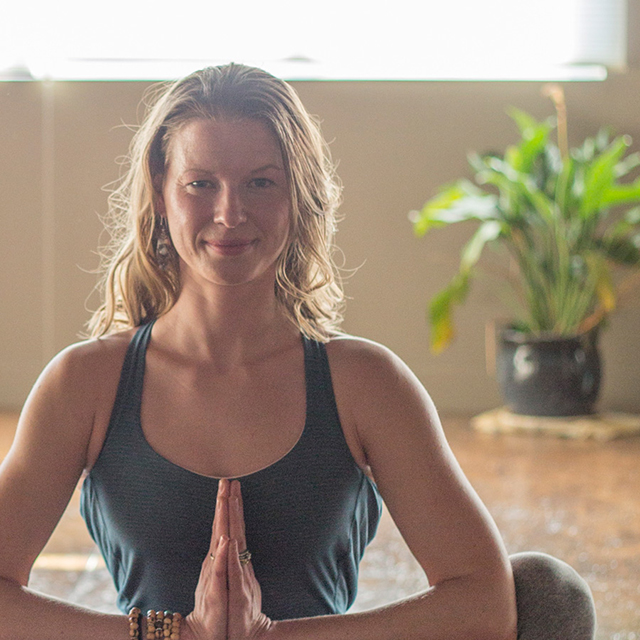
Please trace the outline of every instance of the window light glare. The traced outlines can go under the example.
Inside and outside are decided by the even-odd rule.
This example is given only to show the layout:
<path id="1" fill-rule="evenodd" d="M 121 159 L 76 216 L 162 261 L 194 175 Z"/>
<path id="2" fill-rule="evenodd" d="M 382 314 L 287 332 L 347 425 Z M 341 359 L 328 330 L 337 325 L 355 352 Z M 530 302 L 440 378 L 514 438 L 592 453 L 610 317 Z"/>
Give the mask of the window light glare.
<path id="1" fill-rule="evenodd" d="M 241 4 L 191 0 L 182 12 L 167 0 L 116 0 L 97 8 L 83 0 L 59 0 L 54 3 L 43 3 L 35 14 L 25 3 L 12 3 L 5 9 L 0 31 L 0 70 L 26 67 L 35 78 L 72 79 L 172 79 L 199 67 L 232 60 L 285 71 L 279 75 L 289 79 L 507 79 L 601 79 L 607 75 L 603 66 L 624 67 L 626 0 L 449 0 L 439 3 L 398 0 L 375 8 L 360 1 L 328 0 L 318 4 L 293 0 L 273 0 L 267 5 L 256 0 L 246 0 Z"/>

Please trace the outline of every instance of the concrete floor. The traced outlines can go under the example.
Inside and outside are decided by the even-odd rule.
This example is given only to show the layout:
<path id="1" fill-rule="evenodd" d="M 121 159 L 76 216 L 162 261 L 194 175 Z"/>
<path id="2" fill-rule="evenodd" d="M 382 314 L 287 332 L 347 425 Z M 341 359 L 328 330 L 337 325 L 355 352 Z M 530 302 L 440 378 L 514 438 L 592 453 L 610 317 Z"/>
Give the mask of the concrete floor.
<path id="1" fill-rule="evenodd" d="M 559 557 L 574 566 L 589 583 L 596 599 L 599 624 L 597 640 L 640 640 L 640 447 L 640 437 L 603 443 L 567 441 L 533 436 L 491 436 L 471 431 L 466 419 L 444 419 L 444 425 L 451 445 L 467 475 L 496 520 L 510 553 L 526 550 L 542 551 Z M 33 570 L 30 586 L 38 590 L 104 611 L 114 611 L 114 591 L 101 559 L 87 533 L 78 512 L 78 499 L 76 495 Z M 377 538 L 368 549 L 362 564 L 359 594 L 353 610 L 362 610 L 401 598 L 425 587 L 424 575 L 408 551 L 389 516 L 385 513 Z M 0 415 L 0 457 L 7 451 L 15 426 L 15 415 Z"/>

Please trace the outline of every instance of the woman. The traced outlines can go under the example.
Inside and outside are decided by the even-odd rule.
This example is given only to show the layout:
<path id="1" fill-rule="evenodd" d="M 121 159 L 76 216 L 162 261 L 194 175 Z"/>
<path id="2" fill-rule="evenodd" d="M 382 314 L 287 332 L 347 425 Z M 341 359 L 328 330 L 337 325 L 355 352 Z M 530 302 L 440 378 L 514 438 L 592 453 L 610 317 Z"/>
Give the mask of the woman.
<path id="1" fill-rule="evenodd" d="M 491 518 L 463 476 L 446 443 L 434 407 L 421 385 L 400 360 L 382 346 L 339 333 L 341 295 L 331 260 L 331 240 L 339 194 L 320 134 L 289 85 L 257 69 L 231 65 L 200 71 L 170 86 L 157 100 L 133 142 L 130 170 L 111 203 L 118 220 L 106 270 L 105 303 L 92 320 L 94 338 L 64 350 L 45 369 L 24 407 L 14 445 L 2 468 L 0 483 L 0 592 L 4 615 L 0 639 L 166 637 L 185 640 L 266 639 L 511 639 L 592 637 L 593 611 L 588 590 L 566 566 L 541 554 L 508 558 Z M 116 582 L 119 606 L 128 616 L 98 614 L 37 595 L 26 588 L 30 568 L 59 519 L 83 471 L 82 512 Z M 432 584 L 427 592 L 377 611 L 342 616 L 355 597 L 358 561 L 376 530 L 381 496 Z M 168 609 L 167 616 L 143 613 L 149 609 Z"/>

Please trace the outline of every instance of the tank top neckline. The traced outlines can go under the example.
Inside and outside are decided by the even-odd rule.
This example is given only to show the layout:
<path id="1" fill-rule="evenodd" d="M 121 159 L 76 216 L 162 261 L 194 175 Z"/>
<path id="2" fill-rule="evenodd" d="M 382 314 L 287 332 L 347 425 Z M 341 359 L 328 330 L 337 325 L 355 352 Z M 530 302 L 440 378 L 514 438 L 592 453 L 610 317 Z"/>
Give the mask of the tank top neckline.
<path id="1" fill-rule="evenodd" d="M 315 360 L 311 341 L 301 334 L 304 356 L 305 394 L 305 415 L 303 427 L 294 443 L 281 457 L 259 469 L 238 476 L 214 476 L 200 473 L 176 463 L 159 453 L 149 442 L 142 427 L 141 412 L 143 386 L 146 362 L 146 354 L 155 320 L 140 327 L 136 333 L 132 342 L 133 351 L 130 364 L 134 369 L 133 373 L 135 391 L 133 395 L 136 401 L 129 409 L 134 422 L 134 430 L 136 436 L 152 457 L 156 458 L 161 464 L 168 465 L 179 472 L 200 478 L 206 481 L 217 482 L 223 478 L 245 480 L 264 473 L 282 464 L 293 455 L 303 444 L 303 440 L 307 438 L 311 429 L 309 417 L 311 415 L 313 400 L 310 390 L 310 380 Z"/>

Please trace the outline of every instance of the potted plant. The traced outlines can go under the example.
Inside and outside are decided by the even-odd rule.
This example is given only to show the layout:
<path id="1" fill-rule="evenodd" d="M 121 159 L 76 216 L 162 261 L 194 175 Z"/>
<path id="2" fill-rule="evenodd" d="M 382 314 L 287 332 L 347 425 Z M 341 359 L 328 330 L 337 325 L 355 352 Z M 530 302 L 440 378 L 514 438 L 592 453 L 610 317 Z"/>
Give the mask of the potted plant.
<path id="1" fill-rule="evenodd" d="M 474 180 L 462 179 L 446 186 L 410 217 L 419 238 L 434 228 L 465 222 L 474 222 L 477 228 L 461 253 L 460 269 L 449 284 L 430 300 L 429 311 L 432 350 L 441 352 L 453 339 L 453 308 L 465 301 L 480 257 L 487 245 L 506 248 L 510 262 L 509 276 L 503 280 L 510 286 L 515 309 L 514 321 L 501 332 L 497 371 L 507 403 L 514 412 L 532 415 L 575 415 L 592 413 L 600 381 L 600 367 L 597 346 L 598 332 L 609 314 L 615 309 L 620 294 L 629 287 L 629 280 L 620 280 L 619 266 L 637 272 L 640 263 L 640 178 L 621 180 L 640 165 L 640 153 L 628 154 L 629 136 L 612 137 L 605 128 L 575 148 L 569 148 L 565 104 L 561 88 L 555 86 L 545 88 L 556 106 L 556 117 L 540 122 L 521 110 L 511 108 L 509 113 L 520 131 L 520 140 L 501 154 L 469 155 Z"/>

